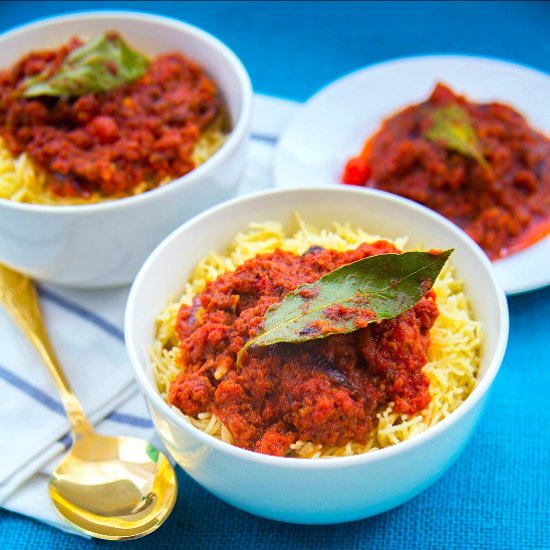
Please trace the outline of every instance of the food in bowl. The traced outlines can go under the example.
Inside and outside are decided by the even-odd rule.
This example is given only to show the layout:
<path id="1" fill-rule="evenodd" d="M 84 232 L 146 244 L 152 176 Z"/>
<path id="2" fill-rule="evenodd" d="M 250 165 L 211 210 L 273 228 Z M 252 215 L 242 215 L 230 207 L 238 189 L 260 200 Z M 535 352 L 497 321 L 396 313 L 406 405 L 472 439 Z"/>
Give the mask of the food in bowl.
<path id="1" fill-rule="evenodd" d="M 152 14 L 110 10 L 77 13 L 48 18 L 23 26 L 0 35 L 0 67 L 11 67 L 35 48 L 53 47 L 68 43 L 72 36 L 97 38 L 114 28 L 137 52 L 145 52 L 152 57 L 169 52 L 181 52 L 198 64 L 216 85 L 231 127 L 220 149 L 207 160 L 181 178 L 150 191 L 114 200 L 103 200 L 90 204 L 91 200 L 74 198 L 69 204 L 39 204 L 0 199 L 0 261 L 37 280 L 77 288 L 103 288 L 131 283 L 145 259 L 162 239 L 186 220 L 212 206 L 235 196 L 238 191 L 245 167 L 252 110 L 252 88 L 246 70 L 232 51 L 210 34 L 180 21 Z M 29 164 L 20 158 L 15 164 L 16 172 L 26 177 Z M 13 168 L 13 157 L 8 165 Z"/>
<path id="2" fill-rule="evenodd" d="M 438 214 L 422 206 L 392 194 L 346 186 L 317 186 L 304 189 L 280 189 L 235 199 L 212 208 L 184 224 L 158 245 L 137 275 L 129 295 L 125 318 L 126 345 L 138 384 L 145 396 L 153 422 L 168 451 L 192 479 L 229 504 L 267 518 L 298 523 L 325 524 L 356 520 L 379 514 L 413 498 L 443 475 L 465 448 L 481 417 L 504 354 L 508 331 L 508 315 L 506 298 L 488 258 L 463 231 Z M 166 402 L 157 385 L 148 350 L 154 351 L 160 332 L 160 312 L 168 318 L 177 319 L 178 303 L 168 310 L 165 305 L 184 293 L 186 282 L 198 276 L 212 281 L 221 271 L 233 270 L 246 259 L 228 249 L 234 236 L 246 230 L 252 220 L 275 220 L 290 236 L 299 231 L 293 209 L 313 226 L 328 229 L 331 222 L 364 228 L 367 233 L 383 235 L 402 250 L 406 246 L 396 238 L 407 234 L 412 250 L 419 242 L 440 250 L 455 249 L 451 257 L 457 283 L 450 286 L 449 308 L 459 307 L 467 295 L 471 316 L 482 328 L 482 346 L 472 339 L 480 353 L 475 385 L 466 399 L 450 414 L 401 442 L 371 452 L 313 460 L 267 455 L 231 445 L 192 425 L 183 414 Z M 278 236 L 261 231 L 259 240 L 249 239 L 250 255 L 269 252 L 267 246 L 280 243 Z M 457 328 L 463 316 L 450 310 L 448 317 L 457 349 L 461 344 L 461 335 Z M 169 352 L 160 348 L 166 367 L 160 377 L 168 377 L 171 366 Z M 213 250 L 220 251 L 208 265 L 200 261 Z M 459 400 L 463 390 L 460 383 L 454 383 L 454 393 Z M 431 348 L 440 339 L 431 329 Z M 337 248 L 337 243 L 320 242 L 326 248 Z M 443 313 L 442 300 L 438 295 L 439 319 Z M 450 406 L 443 396 L 442 412 Z M 448 375 L 452 378 L 460 375 L 453 370 Z M 454 351 L 443 360 L 453 360 Z M 445 383 L 444 373 L 441 380 L 430 384 Z M 198 289 L 187 294 L 191 299 Z M 356 248 L 360 239 L 348 248 Z M 464 288 L 459 295 L 458 284 Z"/>
<path id="3" fill-rule="evenodd" d="M 390 262 L 400 255 L 407 239 L 387 240 L 345 223 L 320 230 L 300 220 L 300 231 L 287 236 L 280 223 L 254 223 L 247 232 L 238 234 L 227 252 L 207 255 L 196 267 L 181 298 L 169 304 L 157 319 L 156 338 L 149 351 L 156 384 L 164 399 L 198 429 L 241 448 L 276 456 L 307 458 L 350 456 L 393 445 L 426 430 L 458 408 L 473 390 L 480 361 L 481 325 L 474 319 L 460 280 L 456 280 L 452 266 L 446 266 L 437 281 L 421 281 L 418 298 L 388 317 L 373 319 L 374 297 L 358 311 L 341 305 L 341 299 L 323 310 L 326 316 L 309 323 L 302 321 L 293 337 L 271 345 L 248 347 L 262 331 L 266 321 L 289 297 L 301 297 L 294 315 L 306 314 L 312 306 L 307 300 L 314 299 L 342 267 L 355 270 L 367 258 L 382 261 L 368 278 L 381 277 L 384 270 L 394 289 L 400 277 L 406 277 L 401 267 L 393 274 Z M 439 254 L 434 250 L 425 256 L 431 261 Z M 405 298 L 394 291 L 393 303 Z M 331 280 L 339 294 L 342 282 Z M 342 333 L 342 326 L 351 322 L 354 326 Z M 358 274 L 346 272 L 345 281 Z"/>
<path id="4" fill-rule="evenodd" d="M 228 130 L 227 115 L 216 85 L 198 64 L 179 52 L 165 53 L 150 59 L 127 44 L 119 33 L 110 31 L 86 41 L 75 36 L 60 48 L 30 52 L 11 68 L 0 72 L 0 198 L 23 202 L 58 205 L 91 203 L 139 194 L 165 184 L 188 173 L 211 156 L 223 143 Z"/>
<path id="5" fill-rule="evenodd" d="M 493 261 L 528 247 L 550 233 L 550 139 L 530 127 L 527 121 L 511 107 L 497 102 L 476 104 L 442 84 L 437 84 L 427 101 L 407 107 L 383 122 L 379 131 L 366 142 L 360 154 L 347 162 L 342 175 L 343 183 L 367 186 L 395 193 L 420 203 L 440 213 L 464 229 L 484 250 Z"/>

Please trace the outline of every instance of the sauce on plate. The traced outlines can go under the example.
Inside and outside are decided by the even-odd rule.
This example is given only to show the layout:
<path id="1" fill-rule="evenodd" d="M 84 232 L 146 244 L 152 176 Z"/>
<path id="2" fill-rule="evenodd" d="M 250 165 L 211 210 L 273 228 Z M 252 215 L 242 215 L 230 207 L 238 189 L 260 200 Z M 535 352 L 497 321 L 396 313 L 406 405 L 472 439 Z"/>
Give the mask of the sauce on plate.
<path id="1" fill-rule="evenodd" d="M 546 136 L 530 127 L 526 120 L 510 106 L 495 102 L 483 104 L 471 102 L 439 83 L 426 101 L 406 108 L 384 121 L 379 131 L 367 141 L 360 155 L 349 160 L 342 175 L 343 183 L 373 187 L 394 193 L 416 201 L 440 213 L 464 229 L 484 250 L 493 261 L 527 247 L 550 233 L 550 141 Z M 434 114 L 450 106 L 464 113 L 476 135 L 472 136 L 482 161 L 460 152 L 449 142 L 445 143 L 429 137 L 434 124 Z"/>

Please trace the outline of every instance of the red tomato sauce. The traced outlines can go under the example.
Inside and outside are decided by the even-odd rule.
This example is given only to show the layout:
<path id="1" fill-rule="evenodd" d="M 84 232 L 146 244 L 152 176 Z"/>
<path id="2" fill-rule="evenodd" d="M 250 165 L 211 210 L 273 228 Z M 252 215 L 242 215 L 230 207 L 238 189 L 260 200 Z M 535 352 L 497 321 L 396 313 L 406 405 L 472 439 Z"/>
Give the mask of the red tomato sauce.
<path id="1" fill-rule="evenodd" d="M 379 131 L 367 141 L 360 156 L 349 160 L 341 177 L 344 183 L 374 187 L 406 197 L 437 211 L 464 229 L 484 250 L 491 259 L 495 260 L 525 248 L 550 233 L 550 141 L 542 134 L 531 128 L 523 117 L 511 107 L 498 103 L 476 104 L 454 93 L 448 88 L 438 83 L 427 101 L 407 108 L 384 121 Z M 424 134 L 431 126 L 430 109 L 452 103 L 458 104 L 467 111 L 478 139 L 480 149 L 489 166 L 485 168 L 473 159 L 463 156 L 427 139 Z"/>
<path id="2" fill-rule="evenodd" d="M 34 52 L 21 59 L 13 68 L 0 72 L 0 134 L 12 154 L 17 155 L 26 152 L 34 162 L 49 173 L 49 190 L 62 197 L 87 197 L 96 192 L 105 197 L 115 198 L 128 195 L 145 182 L 148 189 L 187 173 L 195 167 L 191 155 L 199 135 L 221 112 L 215 84 L 204 73 L 200 66 L 178 53 L 159 55 L 150 64 L 145 74 L 136 81 L 108 92 L 88 94 L 75 98 L 57 97 L 18 98 L 16 90 L 28 77 L 44 72 L 53 74 L 70 52 L 83 44 L 79 39 L 72 39 L 69 44 L 58 49 Z"/>
<path id="3" fill-rule="evenodd" d="M 301 284 L 315 282 L 323 275 L 345 264 L 373 255 L 399 251 L 385 240 L 371 244 L 362 244 L 355 250 L 342 253 L 314 246 L 302 256 L 280 250 L 248 260 L 234 271 L 220 276 L 195 297 L 192 305 L 180 308 L 177 325 L 182 363 L 185 367 L 171 385 L 168 400 L 186 414 L 195 416 L 201 412 L 213 411 L 232 435 L 236 446 L 270 455 L 284 456 L 293 442 L 301 440 L 327 445 L 344 445 L 351 441 L 365 443 L 376 422 L 376 411 L 393 400 L 396 412 L 413 413 L 427 406 L 430 401 L 429 381 L 422 371 L 430 342 L 429 332 L 438 314 L 434 291 L 430 291 L 417 305 L 394 319 L 375 322 L 352 333 L 333 335 L 296 344 L 282 343 L 264 347 L 250 347 L 240 368 L 235 367 L 237 354 L 247 341 L 256 335 L 267 309 Z M 228 369 L 218 381 L 213 374 L 222 365 Z M 331 311 L 332 317 L 340 314 L 336 306 Z"/>

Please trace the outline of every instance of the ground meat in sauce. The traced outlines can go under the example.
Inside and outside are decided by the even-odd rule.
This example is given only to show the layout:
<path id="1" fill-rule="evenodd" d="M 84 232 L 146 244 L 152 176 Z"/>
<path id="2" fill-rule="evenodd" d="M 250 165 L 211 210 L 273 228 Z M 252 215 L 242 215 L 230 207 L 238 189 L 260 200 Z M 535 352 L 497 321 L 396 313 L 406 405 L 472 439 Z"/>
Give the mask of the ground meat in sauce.
<path id="1" fill-rule="evenodd" d="M 430 400 L 428 378 L 421 372 L 430 341 L 429 331 L 438 314 L 434 292 L 430 291 L 416 306 L 394 319 L 371 324 L 367 328 L 348 334 L 331 336 L 298 344 L 280 344 L 250 349 L 241 369 L 235 369 L 236 356 L 241 347 L 255 335 L 267 308 L 301 284 L 314 282 L 321 276 L 345 264 L 373 255 L 398 251 L 387 241 L 365 244 L 352 251 L 341 253 L 316 247 L 301 256 L 279 250 L 247 261 L 234 272 L 223 274 L 205 287 L 190 306 L 181 306 L 176 329 L 180 340 L 181 361 L 186 367 L 171 385 L 168 401 L 192 417 L 203 411 L 213 411 L 229 430 L 237 446 L 266 454 L 283 456 L 294 441 L 304 440 L 327 445 L 343 445 L 351 441 L 365 443 L 376 421 L 375 414 L 379 407 L 393 401 L 397 412 L 413 413 L 427 406 Z M 224 366 L 228 372 L 217 381 L 214 372 Z"/>
<path id="2" fill-rule="evenodd" d="M 157 56 L 150 64 L 146 73 L 135 82 L 105 93 L 88 94 L 77 98 L 55 97 L 24 98 L 15 96 L 15 90 L 26 78 L 44 71 L 54 72 L 68 54 L 84 42 L 75 38 L 67 45 L 55 50 L 32 52 L 10 69 L 0 72 L 0 134 L 12 154 L 18 155 L 25 151 L 34 162 L 49 173 L 49 191 L 64 197 L 86 197 L 95 192 L 113 198 L 132 194 L 133 190 L 144 183 L 150 188 L 188 173 L 195 165 L 191 158 L 194 146 L 200 134 L 221 112 L 215 84 L 204 73 L 199 65 L 187 59 L 181 53 L 170 53 Z"/>
<path id="3" fill-rule="evenodd" d="M 409 198 L 437 211 L 464 229 L 485 251 L 492 260 L 504 257 L 533 243 L 550 232 L 550 140 L 530 127 L 525 119 L 511 107 L 499 103 L 475 104 L 456 94 L 439 83 L 426 102 L 408 107 L 385 121 L 379 132 L 368 141 L 360 157 L 350 160 L 343 175 L 343 181 L 356 184 L 361 183 Z M 467 110 L 477 135 L 481 151 L 491 168 L 487 170 L 474 161 L 428 140 L 423 136 L 431 124 L 428 114 L 433 107 L 443 106 L 450 103 L 457 103 Z"/>

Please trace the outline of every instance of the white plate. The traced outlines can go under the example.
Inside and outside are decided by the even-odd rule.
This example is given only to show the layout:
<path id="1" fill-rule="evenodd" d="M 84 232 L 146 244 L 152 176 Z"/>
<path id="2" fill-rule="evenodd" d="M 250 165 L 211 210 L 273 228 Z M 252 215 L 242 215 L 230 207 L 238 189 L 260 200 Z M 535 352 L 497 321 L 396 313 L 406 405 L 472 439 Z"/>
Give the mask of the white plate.
<path id="1" fill-rule="evenodd" d="M 382 120 L 406 105 L 424 100 L 438 80 L 448 84 L 456 91 L 466 94 L 469 99 L 484 102 L 498 100 L 511 105 L 525 115 L 532 126 L 550 136 L 550 76 L 533 69 L 507 62 L 485 58 L 458 56 L 426 56 L 401 59 L 372 66 L 341 78 L 319 92 L 300 109 L 281 135 L 275 160 L 274 175 L 276 187 L 285 187 L 339 184 L 340 175 L 346 161 L 359 153 L 366 139 L 378 129 Z M 532 290 L 550 284 L 550 236 L 525 250 L 493 264 L 508 295 Z"/>

